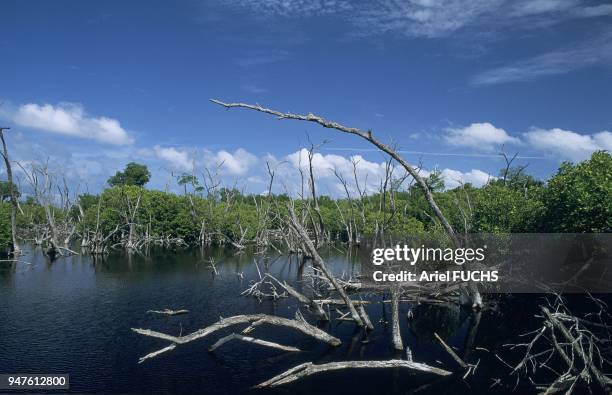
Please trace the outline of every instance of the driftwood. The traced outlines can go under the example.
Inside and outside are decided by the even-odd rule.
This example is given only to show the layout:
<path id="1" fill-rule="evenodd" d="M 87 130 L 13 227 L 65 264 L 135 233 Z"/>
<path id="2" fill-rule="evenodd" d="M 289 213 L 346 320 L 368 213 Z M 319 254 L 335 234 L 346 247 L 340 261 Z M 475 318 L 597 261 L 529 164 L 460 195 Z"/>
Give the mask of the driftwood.
<path id="1" fill-rule="evenodd" d="M 190 312 L 189 311 L 184 309 L 179 310 L 163 309 L 165 310 L 148 310 L 147 313 L 150 314 L 157 314 L 170 316 L 186 314 Z"/>
<path id="2" fill-rule="evenodd" d="M 434 335 L 436 338 L 447 352 L 461 367 L 462 368 L 467 368 L 470 366 L 462 360 L 455 352 L 451 347 L 447 345 L 444 341 L 438 334 L 434 332 Z"/>
<path id="3" fill-rule="evenodd" d="M 263 324 L 268 324 L 288 327 L 303 333 L 332 346 L 337 346 L 342 343 L 339 339 L 308 323 L 299 315 L 295 320 L 263 314 L 254 314 L 252 315 L 240 315 L 227 318 L 222 318 L 217 322 L 205 328 L 196 331 L 190 334 L 181 336 L 174 336 L 159 332 L 147 329 L 135 328 L 131 328 L 132 331 L 142 335 L 161 339 L 169 341 L 175 344 L 185 344 L 190 342 L 207 336 L 215 332 L 228 327 L 240 324 L 250 324 L 250 329 Z M 141 361 L 151 358 L 160 354 L 175 349 L 169 346 L 149 354 L 141 359 Z"/>
<path id="4" fill-rule="evenodd" d="M 172 344 L 168 346 L 161 349 L 148 354 L 140 358 L 138 362 L 139 364 L 142 363 L 148 359 L 155 357 L 159 355 L 168 351 L 174 350 L 176 348 L 176 344 Z"/>
<path id="5" fill-rule="evenodd" d="M 556 296 L 555 303 L 549 307 L 539 306 L 543 316 L 536 316 L 544 321 L 540 328 L 524 335 L 532 335 L 531 340 L 524 343 L 506 345 L 513 349 L 519 347 L 525 348 L 524 357 L 518 362 L 514 368 L 506 363 L 512 370 L 511 374 L 525 374 L 534 373 L 542 367 L 556 374 L 556 379 L 550 384 L 546 386 L 536 384 L 536 388 L 546 394 L 550 394 L 564 391 L 568 394 L 572 392 L 579 382 L 584 384 L 591 393 L 598 388 L 608 394 L 612 388 L 612 380 L 604 372 L 605 367 L 612 365 L 610 361 L 610 333 L 606 327 L 594 326 L 600 329 L 599 333 L 587 326 L 596 323 L 572 315 L 560 296 Z M 608 317 L 605 304 L 595 298 L 591 297 L 600 309 L 598 313 L 589 313 L 588 316 L 597 316 L 601 319 Z M 565 371 L 551 368 L 549 364 L 555 360 L 565 366 Z M 533 352 L 537 344 L 537 352 Z"/>
<path id="6" fill-rule="evenodd" d="M 593 345 L 589 347 L 591 351 L 591 355 L 587 355 L 581 342 L 573 336 L 564 324 L 559 320 L 545 307 L 540 308 L 548 320 L 563 336 L 569 344 L 571 344 L 573 350 L 582 360 L 584 364 L 592 374 L 592 377 L 604 388 L 610 388 L 612 385 L 612 379 L 604 375 L 595 365 L 593 361 L 592 350 Z"/>
<path id="7" fill-rule="evenodd" d="M 325 305 L 346 305 L 345 301 L 341 299 L 314 299 L 313 302 Z M 359 300 L 351 300 L 351 303 L 356 306 L 363 305 L 367 305 L 371 303 L 369 301 Z"/>
<path id="8" fill-rule="evenodd" d="M 301 351 L 299 348 L 288 346 L 283 345 L 276 343 L 242 335 L 240 334 L 233 333 L 229 335 L 220 339 L 211 346 L 208 351 L 212 352 L 226 343 L 233 340 L 240 340 L 246 342 L 277 349 L 285 351 L 293 352 L 297 352 Z"/>
<path id="9" fill-rule="evenodd" d="M 302 320 L 295 320 L 263 314 L 254 314 L 252 315 L 240 315 L 227 318 L 223 318 L 216 323 L 187 335 L 179 336 L 174 336 L 146 329 L 132 328 L 132 331 L 147 336 L 155 337 L 173 342 L 179 344 L 184 344 L 207 336 L 219 330 L 235 325 L 249 323 L 268 324 L 288 327 L 301 332 L 333 346 L 341 345 L 341 341 L 318 328 Z"/>
<path id="10" fill-rule="evenodd" d="M 401 336 L 399 318 L 399 291 L 395 289 L 392 293 L 392 334 L 394 349 L 397 350 L 403 350 L 403 344 Z"/>
<path id="11" fill-rule="evenodd" d="M 323 309 L 321 303 L 318 303 L 299 292 L 292 287 L 284 281 L 282 282 L 277 279 L 273 276 L 268 273 L 265 275 L 270 278 L 280 285 L 289 294 L 296 298 L 300 302 L 309 306 L 315 313 L 320 320 L 326 321 L 330 320 L 326 313 Z"/>
<path id="12" fill-rule="evenodd" d="M 421 363 L 403 360 L 388 360 L 386 361 L 351 361 L 335 362 L 318 365 L 309 362 L 302 364 L 290 369 L 285 372 L 255 386 L 256 388 L 277 387 L 317 373 L 347 369 L 356 369 L 395 368 L 401 368 L 445 376 L 451 375 L 451 372 Z"/>

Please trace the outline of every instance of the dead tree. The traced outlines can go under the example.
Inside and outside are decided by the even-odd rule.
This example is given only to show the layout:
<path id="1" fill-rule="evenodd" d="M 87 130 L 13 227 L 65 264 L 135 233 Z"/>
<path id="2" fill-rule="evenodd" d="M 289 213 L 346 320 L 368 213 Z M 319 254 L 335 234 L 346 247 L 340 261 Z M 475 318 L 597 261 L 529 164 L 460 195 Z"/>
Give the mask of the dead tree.
<path id="1" fill-rule="evenodd" d="M 48 167 L 48 160 L 43 164 L 32 163 L 29 171 L 19 163 L 17 163 L 26 175 L 29 182 L 39 203 L 43 206 L 49 231 L 46 238 L 49 244 L 47 252 L 50 256 L 63 255 L 62 250 L 73 252 L 59 245 L 60 234 L 56 224 L 53 203 L 53 179 Z"/>
<path id="2" fill-rule="evenodd" d="M 17 238 L 17 232 L 16 219 L 18 207 L 18 203 L 16 193 L 17 192 L 13 181 L 12 167 L 7 148 L 4 136 L 4 131 L 10 129 L 5 127 L 0 127 L 0 137 L 3 147 L 2 155 L 5 162 L 7 174 L 7 179 L 9 190 L 11 205 L 11 223 L 12 245 L 12 250 L 11 252 L 13 256 L 17 256 L 21 254 L 21 250 Z"/>
<path id="3" fill-rule="evenodd" d="M 315 179 L 313 169 L 313 160 L 315 153 L 316 148 L 312 142 L 310 148 L 308 151 L 309 180 L 309 185 L 314 206 L 314 210 L 317 216 L 318 224 L 313 219 L 313 227 L 315 235 L 315 246 L 319 246 L 324 243 L 325 238 L 325 228 L 323 218 L 320 209 L 316 192 Z"/>
<path id="4" fill-rule="evenodd" d="M 227 103 L 211 98 L 211 102 L 222 106 L 228 109 L 236 107 L 241 108 L 245 108 L 265 113 L 276 116 L 279 120 L 289 119 L 298 120 L 316 123 L 324 127 L 334 129 L 344 133 L 355 135 L 364 139 L 375 146 L 379 149 L 387 154 L 397 162 L 414 178 L 424 194 L 429 206 L 432 210 L 456 248 L 462 247 L 462 243 L 450 223 L 440 209 L 435 200 L 433 194 L 424 178 L 420 176 L 418 170 L 407 161 L 394 149 L 390 146 L 383 143 L 374 137 L 371 130 L 365 131 L 358 128 L 348 127 L 338 123 L 310 113 L 305 115 L 286 113 L 256 105 L 241 103 Z M 473 306 L 480 308 L 482 305 L 482 299 L 476 284 L 470 282 L 469 287 Z"/>
<path id="5" fill-rule="evenodd" d="M 356 322 L 358 326 L 372 330 L 374 328 L 362 306 L 358 311 L 353 302 L 348 296 L 343 286 L 341 286 L 335 277 L 327 267 L 325 263 L 319 254 L 316 248 L 310 239 L 306 231 L 299 223 L 292 206 L 288 204 L 289 216 L 289 224 L 300 240 L 305 251 L 309 254 L 312 259 L 314 266 L 322 272 L 325 277 L 339 294 L 344 301 L 350 313 L 352 319 Z"/>
<path id="6" fill-rule="evenodd" d="M 530 341 L 523 343 L 505 345 L 512 349 L 525 348 L 524 356 L 513 368 L 511 373 L 517 375 L 534 373 L 541 367 L 558 375 L 550 385 L 536 387 L 547 394 L 563 391 L 571 394 L 579 381 L 591 389 L 598 387 L 609 394 L 612 387 L 612 380 L 603 371 L 605 367 L 612 365 L 610 358 L 610 326 L 606 324 L 609 317 L 604 303 L 592 297 L 591 298 L 599 307 L 599 312 L 593 312 L 583 315 L 587 318 L 581 318 L 571 313 L 560 296 L 557 296 L 554 302 L 548 306 L 540 306 L 542 323 L 540 328 L 526 335 L 532 335 Z M 560 372 L 552 369 L 548 366 L 557 362 L 566 369 Z"/>
<path id="7" fill-rule="evenodd" d="M 336 199 L 334 201 L 336 204 L 338 210 L 344 223 L 347 234 L 347 237 L 349 245 L 354 243 L 356 239 L 354 232 L 356 232 L 356 225 L 354 211 L 354 206 L 348 186 L 347 182 L 343 175 L 337 169 L 333 169 L 334 174 L 339 181 L 343 187 L 348 204 L 349 204 L 350 210 L 348 219 L 346 219 Z"/>
<path id="8" fill-rule="evenodd" d="M 392 333 L 394 349 L 401 351 L 404 349 L 401 335 L 399 319 L 399 299 L 400 293 L 398 289 L 392 290 Z"/>

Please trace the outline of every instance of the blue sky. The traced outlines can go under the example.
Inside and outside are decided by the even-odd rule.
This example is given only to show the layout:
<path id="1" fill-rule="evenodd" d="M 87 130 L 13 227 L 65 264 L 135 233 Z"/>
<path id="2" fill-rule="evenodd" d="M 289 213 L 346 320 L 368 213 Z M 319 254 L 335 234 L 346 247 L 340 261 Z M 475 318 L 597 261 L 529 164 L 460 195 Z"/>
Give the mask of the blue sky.
<path id="1" fill-rule="evenodd" d="M 320 149 L 315 166 L 323 194 L 340 191 L 331 169 L 351 173 L 351 156 L 358 156 L 360 173 L 375 188 L 384 156 L 368 150 L 366 142 L 306 123 L 283 121 L 245 110 L 226 111 L 208 102 L 209 98 L 262 104 L 283 111 L 318 114 L 350 126 L 370 129 L 383 140 L 397 142 L 410 162 L 423 164 L 424 170 L 441 169 L 450 187 L 462 181 L 482 184 L 504 164 L 497 154 L 503 150 L 526 157 L 516 164 L 529 164 L 529 171 L 542 179 L 552 174 L 563 160 L 579 161 L 598 149 L 612 149 L 612 3 L 571 0 L 453 0 L 373 1 L 315 0 L 118 1 L 96 2 L 67 1 L 41 2 L 3 0 L 0 4 L 0 14 L 4 16 L 0 45 L 3 60 L 0 64 L 0 120 L 12 128 L 8 139 L 14 159 L 26 164 L 49 159 L 50 167 L 84 189 L 99 190 L 109 176 L 132 160 L 148 164 L 154 174 L 150 187 L 175 189 L 172 176 L 191 169 L 217 168 L 223 180 L 256 193 L 265 191 L 265 161 L 275 164 L 288 185 L 300 164 L 300 149 L 312 141 L 330 140 Z"/>

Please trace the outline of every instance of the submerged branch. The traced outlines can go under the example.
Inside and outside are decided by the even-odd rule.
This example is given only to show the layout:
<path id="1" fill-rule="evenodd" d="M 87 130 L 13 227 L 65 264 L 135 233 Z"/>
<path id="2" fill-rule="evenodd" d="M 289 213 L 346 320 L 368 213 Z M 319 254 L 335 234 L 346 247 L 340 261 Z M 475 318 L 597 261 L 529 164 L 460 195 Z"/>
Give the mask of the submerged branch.
<path id="1" fill-rule="evenodd" d="M 251 337 L 246 336 L 239 334 L 233 333 L 229 335 L 220 339 L 211 346 L 208 351 L 212 352 L 226 343 L 233 340 L 238 340 L 259 345 L 277 349 L 285 351 L 293 352 L 297 352 L 301 351 L 300 349 L 292 346 L 287 346 L 280 344 Z"/>
<path id="2" fill-rule="evenodd" d="M 308 362 L 297 366 L 285 372 L 255 386 L 256 388 L 277 387 L 317 373 L 347 369 L 356 369 L 401 368 L 445 376 L 451 375 L 451 372 L 421 363 L 403 360 L 388 360 L 386 361 L 351 361 L 335 362 L 318 365 Z"/>

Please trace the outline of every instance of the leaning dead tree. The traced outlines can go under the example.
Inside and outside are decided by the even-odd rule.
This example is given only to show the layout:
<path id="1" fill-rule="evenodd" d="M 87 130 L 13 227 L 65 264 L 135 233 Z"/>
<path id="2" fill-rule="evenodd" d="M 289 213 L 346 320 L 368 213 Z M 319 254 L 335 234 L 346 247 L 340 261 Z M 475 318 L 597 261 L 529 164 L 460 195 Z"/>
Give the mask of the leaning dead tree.
<path id="1" fill-rule="evenodd" d="M 352 319 L 356 322 L 358 326 L 366 328 L 370 330 L 374 328 L 363 306 L 356 307 L 344 288 L 327 267 L 324 261 L 318 253 L 317 249 L 308 236 L 306 230 L 302 227 L 297 218 L 294 210 L 292 206 L 288 204 L 289 217 L 288 221 L 291 228 L 297 235 L 302 244 L 303 248 L 311 257 L 314 267 L 318 269 L 338 293 L 349 310 Z"/>
<path id="2" fill-rule="evenodd" d="M 358 128 L 348 127 L 336 122 L 328 120 L 322 117 L 311 113 L 304 115 L 289 113 L 285 113 L 257 105 L 242 103 L 228 103 L 215 99 L 211 99 L 211 102 L 222 106 L 227 109 L 234 108 L 245 108 L 276 116 L 280 120 L 288 119 L 312 122 L 327 128 L 334 129 L 343 133 L 355 135 L 367 141 L 388 155 L 403 167 L 410 176 L 414 179 L 426 198 L 428 204 L 435 216 L 446 232 L 453 244 L 458 248 L 462 247 L 462 242 L 453 228 L 450 223 L 440 209 L 435 200 L 433 194 L 426 181 L 419 173 L 418 169 L 412 165 L 406 160 L 392 147 L 375 138 L 371 130 L 364 131 Z M 482 299 L 476 284 L 471 281 L 468 285 L 473 307 L 482 307 Z M 466 269 L 470 271 L 470 265 L 466 265 Z"/>
<path id="3" fill-rule="evenodd" d="M 11 205 L 11 223 L 12 245 L 12 249 L 11 253 L 13 256 L 17 256 L 21 254 L 21 250 L 17 238 L 17 232 L 16 219 L 18 207 L 17 194 L 16 188 L 13 179 L 12 167 L 7 148 L 4 135 L 4 131 L 10 129 L 5 127 L 0 127 L 0 138 L 3 146 L 3 150 L 1 153 L 5 163 L 7 174 L 7 179 L 9 190 Z"/>

